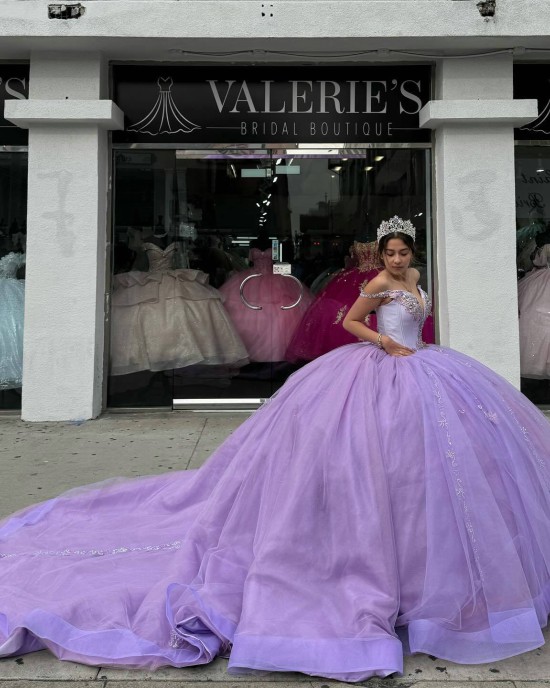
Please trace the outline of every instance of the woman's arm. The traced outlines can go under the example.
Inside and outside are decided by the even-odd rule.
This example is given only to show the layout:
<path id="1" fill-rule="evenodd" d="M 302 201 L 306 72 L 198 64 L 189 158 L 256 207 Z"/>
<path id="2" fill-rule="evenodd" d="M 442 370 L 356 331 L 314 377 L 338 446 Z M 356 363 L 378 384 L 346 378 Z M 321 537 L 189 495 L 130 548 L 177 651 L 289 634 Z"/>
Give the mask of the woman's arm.
<path id="1" fill-rule="evenodd" d="M 368 294 L 380 293 L 378 289 L 372 287 L 372 282 L 360 293 L 365 295 L 358 298 L 347 313 L 342 324 L 344 329 L 361 340 L 380 345 L 378 333 L 365 324 L 365 320 L 371 311 L 375 309 L 384 301 L 384 297 L 369 297 Z"/>

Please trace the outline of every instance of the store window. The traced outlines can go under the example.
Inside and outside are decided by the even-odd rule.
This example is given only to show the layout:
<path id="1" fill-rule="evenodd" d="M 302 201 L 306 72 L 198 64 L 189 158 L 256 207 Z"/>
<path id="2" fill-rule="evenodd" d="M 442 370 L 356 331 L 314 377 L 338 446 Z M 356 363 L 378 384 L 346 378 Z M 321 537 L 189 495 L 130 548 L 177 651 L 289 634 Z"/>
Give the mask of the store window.
<path id="1" fill-rule="evenodd" d="M 546 145 L 517 145 L 516 150 L 516 186 L 517 250 L 521 384 L 522 390 L 533 402 L 543 406 L 550 406 L 550 147 Z"/>
<path id="2" fill-rule="evenodd" d="M 379 223 L 393 214 L 412 219 L 417 228 L 417 263 L 422 285 L 431 292 L 430 148 L 291 148 L 275 146 L 271 148 L 184 150 L 115 150 L 114 160 L 113 274 L 111 296 L 108 406 L 172 406 L 175 400 L 204 400 L 207 406 L 225 400 L 262 399 L 271 395 L 299 367 L 338 346 L 357 341 L 342 328 L 342 320 L 359 293 L 360 287 L 380 271 L 374 244 Z M 434 342 L 433 318 L 429 319 L 424 332 L 425 341 Z"/>
<path id="3" fill-rule="evenodd" d="M 27 152 L 0 152 L 0 409 L 16 409 L 21 407 L 25 277 L 26 223 L 27 189 Z"/>

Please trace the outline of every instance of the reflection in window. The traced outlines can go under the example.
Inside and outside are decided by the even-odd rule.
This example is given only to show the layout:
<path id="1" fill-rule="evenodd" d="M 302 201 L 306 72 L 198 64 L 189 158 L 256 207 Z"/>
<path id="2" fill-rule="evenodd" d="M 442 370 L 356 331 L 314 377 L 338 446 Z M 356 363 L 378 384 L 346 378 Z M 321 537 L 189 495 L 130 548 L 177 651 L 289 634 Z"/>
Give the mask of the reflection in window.
<path id="1" fill-rule="evenodd" d="M 546 147 L 526 147 L 516 147 L 516 185 L 517 249 L 520 348 L 520 367 L 522 382 L 522 390 L 533 402 L 545 405 L 550 403 L 550 155 Z"/>
<path id="2" fill-rule="evenodd" d="M 19 408 L 21 403 L 23 352 L 23 335 L 25 272 L 27 180 L 27 155 L 23 153 L 0 153 L 0 408 Z"/>
<path id="3" fill-rule="evenodd" d="M 357 341 L 341 327 L 345 313 L 357 298 L 362 284 L 380 272 L 375 248 L 376 230 L 382 220 L 396 214 L 412 219 L 417 228 L 417 264 L 424 288 L 429 289 L 430 151 L 423 149 L 362 149 L 350 151 L 242 151 L 232 154 L 227 151 L 115 151 L 114 236 L 109 405 L 170 405 L 173 398 L 269 397 L 296 368 L 341 345 Z M 427 342 L 434 341 L 433 320 L 429 318 L 424 333 Z"/>

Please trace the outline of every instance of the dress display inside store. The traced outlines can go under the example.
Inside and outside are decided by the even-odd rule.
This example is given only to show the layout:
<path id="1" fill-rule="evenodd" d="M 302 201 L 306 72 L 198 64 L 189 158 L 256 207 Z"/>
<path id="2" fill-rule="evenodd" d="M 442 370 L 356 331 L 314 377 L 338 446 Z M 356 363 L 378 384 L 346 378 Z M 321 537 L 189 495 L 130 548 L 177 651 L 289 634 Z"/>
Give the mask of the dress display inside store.
<path id="1" fill-rule="evenodd" d="M 550 378 L 550 235 L 542 234 L 537 237 L 539 245 L 535 247 L 531 255 L 532 268 L 518 283 L 519 328 L 520 336 L 520 368 L 522 377 L 541 380 Z"/>
<path id="2" fill-rule="evenodd" d="M 23 349 L 25 279 L 18 279 L 18 273 L 25 264 L 26 257 L 24 253 L 16 252 L 11 252 L 0 259 L 0 390 L 17 389 L 22 387 Z"/>
<path id="3" fill-rule="evenodd" d="M 186 261 L 181 242 L 167 240 L 164 247 L 152 237 L 141 246 L 148 257 L 149 271 L 132 270 L 115 275 L 112 300 L 111 347 L 111 375 L 123 375 L 145 370 L 160 371 L 181 368 L 197 364 L 206 365 L 224 365 L 237 368 L 248 363 L 248 353 L 223 304 L 223 298 L 219 291 L 208 284 L 208 275 L 199 270 L 175 266 Z"/>
<path id="4" fill-rule="evenodd" d="M 270 362 L 283 361 L 288 344 L 314 297 L 308 288 L 294 277 L 280 274 L 274 274 L 272 251 L 271 247 L 264 249 L 252 248 L 248 256 L 254 266 L 236 273 L 219 288 L 225 299 L 224 304 L 247 350 L 251 361 L 262 362 Z"/>

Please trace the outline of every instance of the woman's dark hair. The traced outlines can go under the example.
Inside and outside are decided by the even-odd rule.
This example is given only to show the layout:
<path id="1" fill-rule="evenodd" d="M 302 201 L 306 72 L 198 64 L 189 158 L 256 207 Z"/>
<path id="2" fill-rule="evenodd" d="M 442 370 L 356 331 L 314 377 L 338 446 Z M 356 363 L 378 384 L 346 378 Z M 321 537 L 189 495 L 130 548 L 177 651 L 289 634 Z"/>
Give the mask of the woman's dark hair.
<path id="1" fill-rule="evenodd" d="M 405 244 L 411 251 L 414 258 L 415 254 L 415 246 L 414 239 L 408 234 L 401 232 L 398 231 L 382 236 L 378 243 L 378 254 L 383 263 L 383 255 L 388 243 L 392 239 L 401 239 Z"/>

